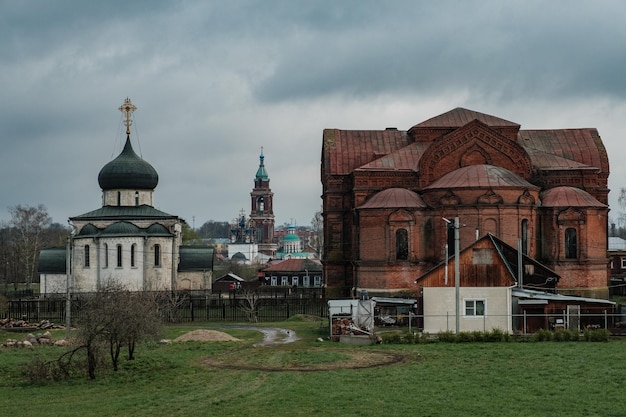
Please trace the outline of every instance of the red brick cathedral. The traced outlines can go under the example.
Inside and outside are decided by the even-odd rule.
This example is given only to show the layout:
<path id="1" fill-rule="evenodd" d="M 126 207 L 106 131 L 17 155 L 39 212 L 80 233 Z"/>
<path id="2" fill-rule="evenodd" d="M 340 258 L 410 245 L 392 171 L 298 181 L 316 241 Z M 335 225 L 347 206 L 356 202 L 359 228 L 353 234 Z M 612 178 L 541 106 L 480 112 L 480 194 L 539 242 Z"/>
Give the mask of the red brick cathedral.
<path id="1" fill-rule="evenodd" d="M 483 235 L 490 233 L 541 262 L 560 276 L 558 288 L 566 292 L 595 297 L 608 296 L 607 236 L 609 163 L 607 153 L 596 129 L 521 130 L 519 124 L 464 108 L 457 108 L 418 124 L 406 131 L 390 128 L 381 131 L 325 129 L 323 134 L 322 165 L 324 232 L 324 274 L 330 296 L 347 296 L 363 290 L 378 294 L 415 290 L 415 279 L 444 260 L 450 233 L 445 219 L 459 218 L 460 248 L 466 247 Z M 448 245 L 451 256 L 455 247 Z"/>

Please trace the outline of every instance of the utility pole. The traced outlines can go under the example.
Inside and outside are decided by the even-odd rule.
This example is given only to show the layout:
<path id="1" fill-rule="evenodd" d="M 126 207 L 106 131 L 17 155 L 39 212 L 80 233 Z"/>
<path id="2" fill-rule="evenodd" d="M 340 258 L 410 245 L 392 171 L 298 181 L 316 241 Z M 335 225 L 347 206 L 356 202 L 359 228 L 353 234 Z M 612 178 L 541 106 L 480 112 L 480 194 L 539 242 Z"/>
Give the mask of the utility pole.
<path id="1" fill-rule="evenodd" d="M 71 236 L 67 238 L 66 253 L 66 313 L 66 341 L 69 341 L 70 337 L 71 321 L 70 315 L 71 315 L 71 254 L 72 245 Z"/>
<path id="2" fill-rule="evenodd" d="M 456 316 L 456 333 L 458 336 L 460 329 L 460 305 L 459 307 L 460 299 L 460 261 L 459 257 L 460 249 L 460 230 L 459 217 L 454 217 L 455 241 L 455 294 Z"/>
<path id="3" fill-rule="evenodd" d="M 441 217 L 447 223 L 448 227 L 454 227 L 454 247 L 455 269 L 455 329 L 457 335 L 460 330 L 460 261 L 459 257 L 460 249 L 460 228 L 459 217 L 455 217 L 453 223 L 451 220 Z M 447 266 L 448 262 L 447 257 L 447 251 L 446 249 L 446 285 L 447 283 Z"/>

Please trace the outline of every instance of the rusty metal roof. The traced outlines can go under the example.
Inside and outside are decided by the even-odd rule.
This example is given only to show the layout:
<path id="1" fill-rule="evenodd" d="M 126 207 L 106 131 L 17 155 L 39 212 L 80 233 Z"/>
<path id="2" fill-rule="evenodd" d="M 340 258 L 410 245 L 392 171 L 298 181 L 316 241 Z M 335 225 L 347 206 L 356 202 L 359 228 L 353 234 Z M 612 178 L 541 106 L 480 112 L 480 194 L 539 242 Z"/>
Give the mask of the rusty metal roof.
<path id="1" fill-rule="evenodd" d="M 539 187 L 530 183 L 516 174 L 504 168 L 488 165 L 472 165 L 458 169 L 447 174 L 430 184 L 425 189 L 459 188 L 472 187 L 497 188 L 522 188 L 539 189 Z"/>
<path id="2" fill-rule="evenodd" d="M 533 149 L 525 148 L 530 157 L 533 167 L 545 170 L 581 169 L 587 169 L 598 170 L 599 168 L 587 165 L 576 161 Z"/>
<path id="3" fill-rule="evenodd" d="M 430 145 L 430 143 L 416 142 L 396 151 L 375 160 L 356 169 L 359 170 L 376 170 L 415 171 L 417 170 L 419 161 L 424 152 Z"/>
<path id="4" fill-rule="evenodd" d="M 416 208 L 427 207 L 427 206 L 420 196 L 416 192 L 401 188 L 389 188 L 377 193 L 362 205 L 357 208 L 360 209 L 397 208 Z"/>
<path id="5" fill-rule="evenodd" d="M 326 174 L 343 175 L 348 174 L 357 168 L 404 147 L 409 144 L 408 136 L 405 131 L 391 130 L 376 131 L 368 130 L 352 130 L 324 129 L 324 135 L 322 153 L 322 172 Z"/>
<path id="6" fill-rule="evenodd" d="M 581 129 L 539 130 L 520 130 L 518 134 L 518 142 L 533 156 L 534 151 L 538 151 L 559 157 L 585 165 L 598 168 L 603 172 L 609 173 L 608 156 L 596 129 L 588 128 Z M 537 162 L 540 168 L 551 161 L 541 161 L 541 158 Z"/>
<path id="7" fill-rule="evenodd" d="M 540 198 L 541 198 L 542 206 L 547 207 L 607 207 L 606 205 L 601 203 L 584 190 L 573 187 L 562 186 L 558 187 L 552 188 L 541 193 Z"/>
<path id="8" fill-rule="evenodd" d="M 413 126 L 413 128 L 455 128 L 463 126 L 472 121 L 477 120 L 491 127 L 520 127 L 520 125 L 497 117 L 459 107 L 454 109 Z"/>
<path id="9" fill-rule="evenodd" d="M 415 171 L 424 152 L 433 142 L 413 142 L 408 132 L 395 129 L 377 130 L 353 130 L 325 129 L 323 136 L 322 159 L 322 176 L 335 175 L 348 175 L 357 170 Z M 598 169 L 603 173 L 609 174 L 609 164 L 607 152 L 596 129 L 584 128 L 580 129 L 545 130 L 518 130 L 516 140 L 529 154 L 534 169 L 540 170 L 583 169 Z M 462 108 L 456 108 L 444 114 L 434 117 L 416 125 L 412 128 L 447 128 L 453 130 L 473 121 L 477 120 L 491 127 L 520 128 L 517 124 L 503 119 Z"/>

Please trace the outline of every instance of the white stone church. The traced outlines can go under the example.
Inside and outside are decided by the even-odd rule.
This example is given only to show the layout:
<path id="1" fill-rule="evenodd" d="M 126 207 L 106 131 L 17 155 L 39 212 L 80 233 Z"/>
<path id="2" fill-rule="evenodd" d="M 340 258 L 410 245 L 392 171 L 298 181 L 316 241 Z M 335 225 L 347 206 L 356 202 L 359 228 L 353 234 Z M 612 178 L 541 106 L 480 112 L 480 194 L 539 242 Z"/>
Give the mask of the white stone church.
<path id="1" fill-rule="evenodd" d="M 124 148 L 120 154 L 101 169 L 98 180 L 102 193 L 102 207 L 81 215 L 70 217 L 70 224 L 73 228 L 69 257 L 66 248 L 43 249 L 40 254 L 39 268 L 40 278 L 40 294 L 45 295 L 66 292 L 68 277 L 74 292 L 93 292 L 110 283 L 118 283 L 131 290 L 161 291 L 166 290 L 202 290 L 211 288 L 214 249 L 204 246 L 182 246 L 182 219 L 154 208 L 154 191 L 158 183 L 158 174 L 152 166 L 134 152 L 130 138 L 131 115 L 136 108 L 128 98 L 120 108 L 125 117 L 127 139 Z M 71 263 L 69 275 L 66 266 Z"/>

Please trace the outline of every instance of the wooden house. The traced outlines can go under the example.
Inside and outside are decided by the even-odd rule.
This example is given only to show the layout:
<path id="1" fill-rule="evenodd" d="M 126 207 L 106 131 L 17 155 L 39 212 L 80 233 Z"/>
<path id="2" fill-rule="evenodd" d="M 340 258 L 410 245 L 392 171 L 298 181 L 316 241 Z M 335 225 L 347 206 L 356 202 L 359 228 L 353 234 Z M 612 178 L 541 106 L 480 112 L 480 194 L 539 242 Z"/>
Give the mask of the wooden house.
<path id="1" fill-rule="evenodd" d="M 421 291 L 421 312 L 424 318 L 424 331 L 431 333 L 446 331 L 456 331 L 457 313 L 459 318 L 459 331 L 489 331 L 496 328 L 512 333 L 532 332 L 540 328 L 553 329 L 558 320 L 564 327 L 577 328 L 593 322 L 591 314 L 601 311 L 613 312 L 614 303 L 605 300 L 558 294 L 556 289 L 561 277 L 536 260 L 525 255 L 491 234 L 487 234 L 459 252 L 458 297 L 456 284 L 455 261 L 453 256 L 415 280 Z M 582 318 L 587 313 L 589 320 Z M 456 302 L 458 298 L 458 313 Z"/>

